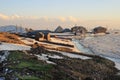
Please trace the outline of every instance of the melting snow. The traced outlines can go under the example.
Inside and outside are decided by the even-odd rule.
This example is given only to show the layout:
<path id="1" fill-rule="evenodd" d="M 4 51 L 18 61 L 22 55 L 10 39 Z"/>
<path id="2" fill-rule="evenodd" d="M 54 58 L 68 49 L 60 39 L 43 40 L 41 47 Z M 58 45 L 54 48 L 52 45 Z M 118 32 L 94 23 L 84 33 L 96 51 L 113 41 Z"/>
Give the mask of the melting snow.
<path id="1" fill-rule="evenodd" d="M 38 60 L 42 60 L 45 61 L 50 64 L 56 64 L 53 62 L 48 60 L 49 58 L 62 59 L 64 58 L 57 55 L 52 55 L 42 54 L 40 55 L 34 55 L 38 57 Z"/>
<path id="2" fill-rule="evenodd" d="M 90 38 L 87 38 L 83 40 L 80 40 L 80 43 L 86 47 L 93 51 L 94 54 L 99 55 L 103 57 L 107 58 L 115 62 L 117 68 L 120 69 L 120 30 L 117 34 L 114 32 L 111 33 L 103 36 L 99 36 Z"/>
<path id="3" fill-rule="evenodd" d="M 30 50 L 31 47 L 29 46 L 18 44 L 6 43 L 1 43 L 0 46 L 0 50 Z"/>
<path id="4" fill-rule="evenodd" d="M 6 60 L 6 58 L 9 54 L 9 52 L 7 51 L 3 51 L 4 55 L 0 55 L 0 63 L 5 60 Z"/>
<path id="5" fill-rule="evenodd" d="M 49 50 L 49 51 L 53 51 L 58 52 L 65 56 L 72 58 L 76 58 L 85 59 L 83 60 L 87 59 L 91 59 L 91 57 L 84 56 L 79 54 L 75 54 L 66 52 L 58 51 L 53 50 Z"/>
<path id="6" fill-rule="evenodd" d="M 70 57 L 71 58 L 79 58 L 84 60 L 87 59 L 92 59 L 89 57 L 76 54 L 69 53 L 65 52 L 59 52 L 66 56 Z"/>

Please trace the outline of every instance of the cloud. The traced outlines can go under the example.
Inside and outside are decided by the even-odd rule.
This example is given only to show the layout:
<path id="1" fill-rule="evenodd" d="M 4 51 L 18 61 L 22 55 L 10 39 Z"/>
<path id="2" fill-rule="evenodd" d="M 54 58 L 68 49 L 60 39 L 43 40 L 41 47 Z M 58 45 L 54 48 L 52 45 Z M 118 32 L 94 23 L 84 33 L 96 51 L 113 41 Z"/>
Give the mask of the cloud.
<path id="1" fill-rule="evenodd" d="M 22 17 L 20 16 L 15 14 L 15 15 L 9 17 L 9 19 L 18 19 Z"/>
<path id="2" fill-rule="evenodd" d="M 64 17 L 62 16 L 55 17 L 41 16 L 42 17 L 34 16 L 23 16 L 15 14 L 16 15 L 9 15 L 1 14 L 0 12 L 0 25 L 14 25 L 12 24 L 17 25 L 15 24 L 21 25 L 27 27 L 32 27 L 36 29 L 43 28 L 48 28 L 52 29 L 50 28 L 55 27 L 59 25 L 60 25 L 64 27 L 65 26 L 72 26 L 70 27 L 74 26 L 74 24 L 80 25 L 90 28 L 100 25 L 103 26 L 108 26 L 110 28 L 114 28 L 112 27 L 117 28 L 119 28 L 120 27 L 120 23 L 119 22 L 120 20 L 99 20 L 100 19 L 96 20 L 82 20 L 84 19 L 80 20 L 80 19 L 73 16 Z"/>
<path id="3" fill-rule="evenodd" d="M 58 17 L 59 20 L 63 22 L 66 22 L 68 20 L 64 17 Z"/>
<path id="4" fill-rule="evenodd" d="M 32 19 L 30 20 L 34 19 L 32 20 L 36 19 L 39 19 L 39 17 L 35 16 L 21 16 L 16 14 L 12 15 L 9 16 L 4 14 L 0 13 L 0 19 L 7 20 L 12 20 L 21 19 L 19 20 L 28 19 Z"/>
<path id="5" fill-rule="evenodd" d="M 79 22 L 79 19 L 76 18 L 72 16 L 67 16 L 69 17 L 58 17 L 57 19 L 61 21 L 62 22 L 71 22 L 76 23 L 74 22 Z"/>
<path id="6" fill-rule="evenodd" d="M 10 17 L 0 13 L 0 18 L 4 20 L 8 20 L 9 18 Z"/>
<path id="7" fill-rule="evenodd" d="M 63 16 L 53 18 L 52 16 L 52 18 L 47 16 L 40 17 L 36 16 L 24 16 L 16 15 L 18 14 L 7 16 L 9 15 L 1 14 L 0 12 L 0 19 L 7 20 L 37 20 L 42 21 L 42 20 L 46 22 L 57 22 L 55 21 L 62 22 L 76 22 L 80 21 L 76 18 L 72 16 L 65 17 L 61 17 Z"/>
<path id="8" fill-rule="evenodd" d="M 69 16 L 68 19 L 69 21 L 74 22 L 78 22 L 78 19 L 72 16 Z"/>
<path id="9" fill-rule="evenodd" d="M 22 18 L 22 16 L 20 16 L 15 14 L 15 15 L 10 16 L 0 13 L 0 19 L 6 20 L 10 20 Z"/>

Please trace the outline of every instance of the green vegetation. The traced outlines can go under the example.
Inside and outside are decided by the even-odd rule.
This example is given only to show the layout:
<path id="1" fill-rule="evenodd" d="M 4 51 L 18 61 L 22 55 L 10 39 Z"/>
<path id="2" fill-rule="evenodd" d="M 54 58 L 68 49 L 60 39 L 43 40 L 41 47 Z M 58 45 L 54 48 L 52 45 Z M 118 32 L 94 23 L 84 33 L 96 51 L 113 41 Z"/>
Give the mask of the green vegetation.
<path id="1" fill-rule="evenodd" d="M 60 55 L 63 57 L 66 57 L 63 59 L 58 59 L 50 58 L 50 60 L 56 63 L 57 63 L 57 65 L 53 65 L 45 63 L 44 61 L 38 60 L 36 59 L 38 58 L 32 55 L 25 54 L 24 52 L 20 51 L 11 51 L 9 57 L 8 55 L 8 60 L 6 68 L 8 68 L 8 72 L 10 70 L 14 70 L 6 75 L 5 75 L 7 79 L 9 79 L 13 76 L 15 76 L 21 80 L 80 80 L 78 79 L 85 80 L 91 80 L 95 79 L 106 80 L 120 80 L 120 76 L 115 74 L 119 73 L 118 72 L 118 70 L 114 67 L 114 63 L 112 61 L 102 58 L 98 56 L 94 56 L 90 58 L 92 59 L 83 60 L 78 58 L 71 58 Z M 42 49 L 40 48 L 36 48 L 38 49 L 31 52 L 33 53 L 37 53 L 35 52 L 41 53 L 43 52 L 38 52 Z M 48 51 L 44 52 L 47 54 L 47 53 L 54 54 L 58 54 L 55 52 L 46 52 Z"/>
<path id="2" fill-rule="evenodd" d="M 28 79 L 37 80 L 44 80 L 44 79 L 48 80 L 52 78 L 51 73 L 52 68 L 53 70 L 53 66 L 50 64 L 48 64 L 42 61 L 37 60 L 37 58 L 33 56 L 27 55 L 23 52 L 21 51 L 11 51 L 9 56 L 8 57 L 8 61 L 10 62 L 8 66 L 7 67 L 17 72 L 17 73 L 18 74 L 14 73 L 19 79 L 26 80 L 26 79 L 30 80 Z M 31 75 L 27 75 L 28 71 L 30 74 Z"/>
<path id="3" fill-rule="evenodd" d="M 21 80 L 43 80 L 39 78 L 34 76 L 23 76 L 17 75 L 17 77 Z"/>
<path id="4" fill-rule="evenodd" d="M 13 67 L 16 68 L 26 68 L 27 66 L 28 69 L 40 71 L 50 71 L 48 70 L 52 69 L 52 65 L 46 64 L 42 65 L 44 64 L 39 63 L 35 63 L 35 60 L 34 62 L 30 60 L 30 61 L 23 60 L 17 65 Z"/>
<path id="5" fill-rule="evenodd" d="M 26 56 L 23 52 L 19 51 L 11 51 L 9 57 L 8 55 L 8 60 L 11 61 L 13 61 L 21 59 Z"/>

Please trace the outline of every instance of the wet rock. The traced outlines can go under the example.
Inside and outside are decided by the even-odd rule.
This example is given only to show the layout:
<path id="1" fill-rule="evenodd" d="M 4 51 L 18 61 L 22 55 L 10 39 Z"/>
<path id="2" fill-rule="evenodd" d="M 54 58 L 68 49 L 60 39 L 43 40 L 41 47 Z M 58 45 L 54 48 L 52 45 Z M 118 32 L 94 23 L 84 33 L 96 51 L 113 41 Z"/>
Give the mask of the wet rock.
<path id="1" fill-rule="evenodd" d="M 108 78 L 112 77 L 110 76 L 112 75 L 116 75 L 116 74 L 118 71 L 114 66 L 112 61 L 107 60 L 103 58 L 98 58 L 97 61 L 95 61 L 96 59 L 83 60 L 79 59 L 75 59 L 71 58 L 58 60 L 59 59 L 53 59 L 51 59 L 53 58 L 49 59 L 57 64 L 59 65 L 56 65 L 58 70 L 61 70 L 71 77 L 74 79 L 72 80 L 79 80 L 79 78 L 81 78 L 80 80 L 103 80 L 107 78 L 108 79 L 106 80 L 110 80 Z M 114 80 L 120 80 L 118 79 L 111 79 Z M 107 64 L 107 65 L 105 64 L 106 62 Z"/>
<path id="2" fill-rule="evenodd" d="M 91 78 L 92 77 L 88 77 L 83 80 L 95 80 Z"/>
<path id="3" fill-rule="evenodd" d="M 32 48 L 30 52 L 33 54 L 40 54 L 48 52 L 46 49 L 40 46 L 36 48 Z"/>

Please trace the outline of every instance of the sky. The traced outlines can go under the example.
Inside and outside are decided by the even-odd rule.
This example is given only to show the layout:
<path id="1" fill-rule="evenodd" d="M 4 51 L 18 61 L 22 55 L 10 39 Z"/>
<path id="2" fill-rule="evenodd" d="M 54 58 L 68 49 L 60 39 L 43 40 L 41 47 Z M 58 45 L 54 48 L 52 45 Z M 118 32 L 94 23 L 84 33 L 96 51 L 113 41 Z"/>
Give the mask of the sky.
<path id="1" fill-rule="evenodd" d="M 0 26 L 7 25 L 15 25 L 22 26 L 27 28 L 38 29 L 48 29 L 52 30 L 56 28 L 56 27 L 60 25 L 61 26 L 64 28 L 70 28 L 76 25 L 81 26 L 83 26 L 89 29 L 91 29 L 97 26 L 103 26 L 109 28 L 115 29 L 119 29 L 120 27 L 120 4 L 120 0 L 0 0 Z"/>

